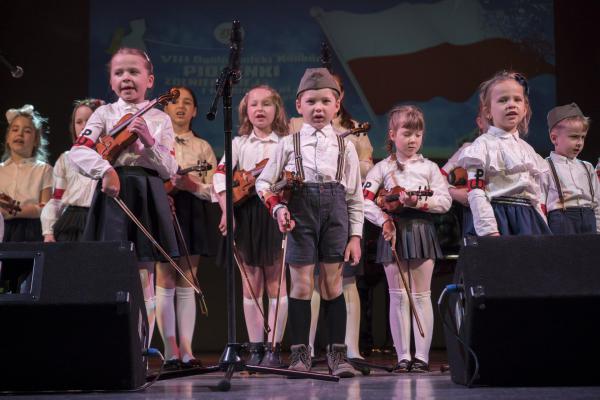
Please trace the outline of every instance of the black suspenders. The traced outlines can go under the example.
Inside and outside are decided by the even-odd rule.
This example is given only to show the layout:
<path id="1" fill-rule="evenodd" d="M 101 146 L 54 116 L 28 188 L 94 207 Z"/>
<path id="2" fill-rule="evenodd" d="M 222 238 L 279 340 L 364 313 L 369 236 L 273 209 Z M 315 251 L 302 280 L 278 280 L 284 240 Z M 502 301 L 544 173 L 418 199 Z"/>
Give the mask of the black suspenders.
<path id="1" fill-rule="evenodd" d="M 305 177 L 304 172 L 301 151 L 300 136 L 300 132 L 298 132 L 293 134 L 293 143 L 295 159 L 296 174 L 304 181 Z M 336 135 L 339 150 L 338 154 L 336 176 L 335 178 L 338 183 L 341 183 L 343 176 L 345 164 L 345 154 L 346 144 L 344 139 L 340 136 Z"/>
<path id="2" fill-rule="evenodd" d="M 559 179 L 554 163 L 550 156 L 545 159 L 548 161 L 553 177 L 554 182 L 558 192 L 559 200 L 562 205 L 563 211 L 566 207 L 564 197 Z M 590 189 L 591 201 L 594 202 L 595 197 L 595 193 L 593 187 L 592 178 L 589 171 L 586 166 L 584 162 L 580 160 L 578 160 L 586 171 L 586 175 L 588 179 L 589 189 Z"/>

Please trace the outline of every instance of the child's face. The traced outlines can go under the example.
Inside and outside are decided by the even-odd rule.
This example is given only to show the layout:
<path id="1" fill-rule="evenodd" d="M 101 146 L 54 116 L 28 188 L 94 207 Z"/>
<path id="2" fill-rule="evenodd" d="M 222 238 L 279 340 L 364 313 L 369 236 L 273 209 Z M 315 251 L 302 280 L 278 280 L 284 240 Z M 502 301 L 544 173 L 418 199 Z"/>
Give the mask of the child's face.
<path id="1" fill-rule="evenodd" d="M 585 139 L 587 135 L 587 131 L 582 131 L 579 129 L 573 129 L 576 127 L 569 127 L 562 129 L 556 129 L 551 132 L 551 140 L 555 147 L 555 152 L 565 157 L 572 159 L 577 157 L 583 149 Z"/>
<path id="2" fill-rule="evenodd" d="M 146 67 L 145 61 L 141 56 L 132 54 L 116 54 L 111 61 L 110 78 L 111 89 L 121 98 L 126 101 L 132 103 L 139 103 L 144 101 L 146 91 L 152 87 L 154 82 L 154 75 L 151 75 Z"/>
<path id="3" fill-rule="evenodd" d="M 74 115 L 74 131 L 76 136 L 79 136 L 93 112 L 91 108 L 82 105 L 77 108 Z"/>
<path id="4" fill-rule="evenodd" d="M 273 94 L 270 90 L 263 88 L 257 88 L 249 91 L 247 102 L 247 113 L 250 123 L 256 128 L 262 131 L 267 131 L 271 130 L 271 127 L 275 118 L 276 110 L 276 106 L 273 100 Z"/>
<path id="5" fill-rule="evenodd" d="M 194 105 L 193 97 L 189 91 L 180 87 L 179 90 L 180 94 L 175 103 L 171 103 L 169 102 L 165 108 L 165 112 L 169 115 L 174 125 L 189 130 L 191 121 L 197 114 L 197 109 Z"/>
<path id="6" fill-rule="evenodd" d="M 512 79 L 507 79 L 496 84 L 491 88 L 490 95 L 490 107 L 488 111 L 492 119 L 493 125 L 508 132 L 513 132 L 526 115 L 526 106 L 523 88 L 518 82 Z"/>
<path id="7" fill-rule="evenodd" d="M 394 143 L 397 151 L 400 155 L 408 159 L 416 154 L 420 149 L 422 144 L 423 136 L 423 131 L 409 130 L 403 127 L 401 127 L 393 131 L 389 131 L 390 138 Z"/>
<path id="8" fill-rule="evenodd" d="M 24 116 L 17 116 L 12 122 L 9 129 L 6 142 L 12 154 L 16 154 L 22 158 L 27 158 L 32 157 L 34 148 L 38 141 L 34 124 L 31 119 Z"/>
<path id="9" fill-rule="evenodd" d="M 296 101 L 296 106 L 297 110 L 302 116 L 304 122 L 309 124 L 317 129 L 321 129 L 330 123 L 331 121 L 336 115 L 340 107 L 340 101 L 336 98 L 332 89 L 324 88 L 325 89 L 309 90 L 302 93 Z"/>

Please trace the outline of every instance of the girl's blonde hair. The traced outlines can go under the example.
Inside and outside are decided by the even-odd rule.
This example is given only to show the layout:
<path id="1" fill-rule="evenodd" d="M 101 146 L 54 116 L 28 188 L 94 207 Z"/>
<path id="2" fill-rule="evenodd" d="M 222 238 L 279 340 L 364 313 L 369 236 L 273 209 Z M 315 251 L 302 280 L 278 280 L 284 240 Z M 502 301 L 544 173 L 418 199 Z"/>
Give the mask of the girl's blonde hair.
<path id="1" fill-rule="evenodd" d="M 423 111 L 419 107 L 412 105 L 402 105 L 400 106 L 395 106 L 388 114 L 388 136 L 386 144 L 386 149 L 392 158 L 395 158 L 395 148 L 393 140 L 390 138 L 389 133 L 397 131 L 400 128 L 404 128 L 410 131 L 425 131 L 425 123 Z"/>
<path id="2" fill-rule="evenodd" d="M 39 161 L 46 162 L 48 157 L 47 147 L 48 143 L 45 137 L 47 119 L 42 117 L 34 108 L 32 105 L 27 104 L 18 109 L 10 109 L 6 112 L 6 116 L 8 123 L 8 127 L 6 131 L 5 139 L 3 144 L 4 150 L 0 161 L 6 161 L 11 155 L 11 150 L 8 141 L 8 134 L 13 122 L 16 118 L 21 116 L 31 120 L 35 130 L 36 143 L 35 144 L 32 151 L 32 157 L 35 157 Z"/>
<path id="3" fill-rule="evenodd" d="M 99 107 L 106 103 L 102 100 L 93 98 L 85 98 L 87 99 L 75 100 L 74 103 L 74 107 L 72 113 L 69 127 L 69 131 L 74 142 L 77 138 L 77 134 L 75 131 L 75 114 L 78 109 L 83 106 L 90 108 L 93 112 Z"/>
<path id="4" fill-rule="evenodd" d="M 276 90 L 267 85 L 259 85 L 249 90 L 244 96 L 240 102 L 238 109 L 240 126 L 238 132 L 241 135 L 248 135 L 252 132 L 253 128 L 247 113 L 248 101 L 250 92 L 256 89 L 264 89 L 271 92 L 271 99 L 275 106 L 275 115 L 271 129 L 279 136 L 285 136 L 288 132 L 288 120 L 286 115 L 282 98 Z"/>
<path id="5" fill-rule="evenodd" d="M 120 54 L 125 54 L 136 55 L 140 57 L 144 60 L 144 64 L 149 74 L 153 76 L 153 65 L 147 53 L 141 49 L 126 47 L 121 47 L 113 54 L 108 64 L 107 65 L 107 69 L 110 76 L 112 61 L 114 57 Z"/>
<path id="6" fill-rule="evenodd" d="M 529 98 L 529 86 L 525 76 L 519 72 L 503 70 L 503 71 L 498 72 L 491 78 L 481 84 L 479 88 L 479 115 L 482 120 L 486 122 L 488 126 L 494 124 L 491 115 L 491 92 L 493 87 L 499 83 L 509 80 L 514 80 L 522 86 L 526 110 L 525 115 L 517 127 L 520 134 L 524 136 L 528 133 L 529 124 L 532 114 Z"/>

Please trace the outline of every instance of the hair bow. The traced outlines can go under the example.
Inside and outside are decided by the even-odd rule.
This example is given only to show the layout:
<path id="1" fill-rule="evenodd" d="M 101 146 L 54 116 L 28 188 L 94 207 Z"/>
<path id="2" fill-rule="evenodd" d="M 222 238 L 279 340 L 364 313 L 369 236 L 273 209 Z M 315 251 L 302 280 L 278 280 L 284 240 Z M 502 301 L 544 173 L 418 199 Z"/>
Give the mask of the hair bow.
<path id="1" fill-rule="evenodd" d="M 526 96 L 529 96 L 529 85 L 527 79 L 521 74 L 518 73 L 514 74 L 514 79 L 524 88 L 524 92 Z"/>
<path id="2" fill-rule="evenodd" d="M 18 109 L 9 109 L 6 113 L 6 118 L 9 124 L 13 123 L 12 122 L 17 116 L 22 115 L 26 115 L 33 116 L 34 112 L 34 108 L 31 104 L 27 104 L 22 107 Z"/>

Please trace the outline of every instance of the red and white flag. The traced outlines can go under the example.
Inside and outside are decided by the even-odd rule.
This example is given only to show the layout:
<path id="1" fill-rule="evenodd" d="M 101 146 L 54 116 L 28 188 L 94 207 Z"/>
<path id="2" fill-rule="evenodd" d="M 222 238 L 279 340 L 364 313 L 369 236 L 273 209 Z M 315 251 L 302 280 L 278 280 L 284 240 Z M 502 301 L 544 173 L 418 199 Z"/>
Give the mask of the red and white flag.
<path id="1" fill-rule="evenodd" d="M 338 11 L 327 12 L 317 8 L 311 9 L 311 14 L 319 23 L 366 106 L 375 114 L 382 115 L 399 102 L 407 101 L 424 102 L 436 97 L 442 97 L 453 102 L 463 102 L 469 99 L 477 89 L 479 84 L 498 71 L 504 69 L 514 69 L 530 77 L 542 74 L 554 73 L 554 66 L 545 60 L 535 49 L 511 39 L 486 22 L 485 11 L 477 0 L 444 0 L 437 3 L 425 4 L 401 4 L 377 13 L 361 14 Z"/>

